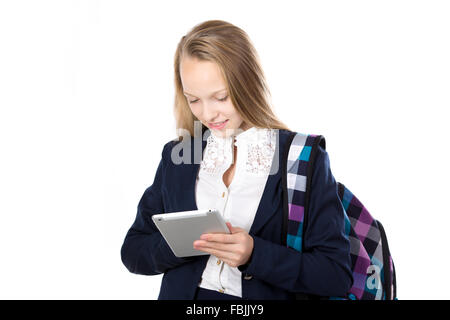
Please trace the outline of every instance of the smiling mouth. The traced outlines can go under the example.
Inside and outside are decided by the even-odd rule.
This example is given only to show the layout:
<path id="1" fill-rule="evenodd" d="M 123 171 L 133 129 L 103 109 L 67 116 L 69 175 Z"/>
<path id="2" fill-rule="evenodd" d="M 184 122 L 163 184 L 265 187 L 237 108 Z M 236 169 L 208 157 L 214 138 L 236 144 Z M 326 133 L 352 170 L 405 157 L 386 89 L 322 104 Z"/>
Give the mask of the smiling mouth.
<path id="1" fill-rule="evenodd" d="M 209 123 L 210 126 L 214 128 L 221 127 L 225 125 L 228 121 L 229 119 L 226 120 L 221 122 L 211 123 Z"/>
<path id="2" fill-rule="evenodd" d="M 228 119 L 223 121 L 217 122 L 209 122 L 210 125 L 215 126 L 219 126 L 227 122 L 228 120 Z"/>
<path id="3" fill-rule="evenodd" d="M 209 124 L 215 125 L 219 125 L 225 122 L 226 121 L 228 120 L 226 120 L 219 122 L 211 123 Z"/>

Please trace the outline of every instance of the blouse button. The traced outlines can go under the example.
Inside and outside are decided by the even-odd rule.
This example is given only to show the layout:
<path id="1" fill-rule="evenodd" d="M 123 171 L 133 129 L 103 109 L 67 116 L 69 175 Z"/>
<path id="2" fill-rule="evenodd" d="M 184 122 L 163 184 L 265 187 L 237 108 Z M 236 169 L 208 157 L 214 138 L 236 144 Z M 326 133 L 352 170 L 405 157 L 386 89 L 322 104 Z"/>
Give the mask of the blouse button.
<path id="1" fill-rule="evenodd" d="M 221 260 L 218 259 L 217 261 L 217 265 L 220 265 L 221 264 Z"/>
<path id="2" fill-rule="evenodd" d="M 225 194 L 225 192 L 222 193 L 222 198 L 224 198 Z"/>

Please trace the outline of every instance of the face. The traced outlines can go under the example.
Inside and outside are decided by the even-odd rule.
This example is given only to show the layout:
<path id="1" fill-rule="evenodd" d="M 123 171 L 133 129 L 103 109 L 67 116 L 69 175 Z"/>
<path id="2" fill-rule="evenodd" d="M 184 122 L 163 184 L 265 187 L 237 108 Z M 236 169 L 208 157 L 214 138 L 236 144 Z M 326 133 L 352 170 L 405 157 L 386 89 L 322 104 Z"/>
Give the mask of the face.
<path id="1" fill-rule="evenodd" d="M 216 63 L 208 61 L 201 61 L 195 58 L 185 57 L 180 61 L 180 75 L 185 96 L 192 112 L 201 122 L 218 136 L 225 137 L 237 133 L 237 129 L 246 130 L 248 127 L 237 112 L 232 103 L 226 88 L 226 84 L 221 74 L 219 66 Z"/>

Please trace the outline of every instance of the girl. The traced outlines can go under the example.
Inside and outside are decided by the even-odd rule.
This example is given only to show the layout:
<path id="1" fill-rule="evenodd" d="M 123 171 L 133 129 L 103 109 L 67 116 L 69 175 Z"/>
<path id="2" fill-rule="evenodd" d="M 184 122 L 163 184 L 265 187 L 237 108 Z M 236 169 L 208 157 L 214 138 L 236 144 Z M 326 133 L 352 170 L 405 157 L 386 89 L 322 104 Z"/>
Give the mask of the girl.
<path id="1" fill-rule="evenodd" d="M 282 244 L 283 204 L 280 159 L 291 131 L 275 116 L 269 103 L 269 92 L 257 54 L 246 33 L 241 29 L 225 21 L 211 19 L 196 26 L 179 41 L 175 56 L 175 114 L 177 129 L 182 135 L 164 145 L 153 183 L 146 189 L 139 202 L 136 219 L 127 233 L 121 249 L 122 261 L 131 273 L 149 275 L 164 274 L 158 299 L 293 299 L 300 294 L 310 296 L 345 296 L 352 283 L 350 245 L 344 231 L 344 210 L 338 197 L 336 183 L 331 171 L 327 152 L 319 146 L 313 173 L 308 225 L 304 237 L 304 251 L 300 253 Z M 212 208 L 219 208 L 232 234 L 204 234 L 191 245 L 195 248 L 210 255 L 181 258 L 176 257 L 151 220 L 152 214 Z M 201 154 L 197 145 L 196 125 L 201 127 Z M 180 162 L 180 145 L 183 156 Z"/>

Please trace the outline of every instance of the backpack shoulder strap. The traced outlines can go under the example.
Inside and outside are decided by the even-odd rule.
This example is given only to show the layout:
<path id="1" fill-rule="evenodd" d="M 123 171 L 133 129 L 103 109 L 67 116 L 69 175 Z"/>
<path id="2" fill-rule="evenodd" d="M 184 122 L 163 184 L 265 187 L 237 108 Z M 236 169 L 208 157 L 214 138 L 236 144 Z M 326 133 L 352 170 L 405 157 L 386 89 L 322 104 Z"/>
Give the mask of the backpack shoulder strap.
<path id="1" fill-rule="evenodd" d="M 342 183 L 337 182 L 337 193 L 342 203 L 345 215 L 345 230 L 350 242 L 350 251 L 354 281 L 348 295 L 348 299 L 396 299 L 396 281 L 395 268 L 390 254 L 386 236 L 383 227 L 379 221 L 374 219 L 360 201 Z M 325 138 L 320 135 L 305 134 L 293 131 L 287 142 L 282 161 L 283 208 L 284 212 L 283 237 L 286 246 L 301 252 L 305 250 L 303 238 L 307 227 L 310 195 L 315 161 L 319 144 L 325 150 Z M 315 296 L 308 294 L 296 294 L 296 299 L 314 299 L 323 297 Z M 342 299 L 342 297 L 327 297 L 331 299 Z"/>
<path id="2" fill-rule="evenodd" d="M 288 139 L 282 161 L 282 180 L 284 211 L 283 239 L 286 245 L 300 252 L 304 250 L 303 236 L 308 220 L 308 209 L 310 192 L 310 188 L 316 155 L 319 144 L 325 149 L 325 138 L 320 135 L 306 134 L 294 131 Z"/>

